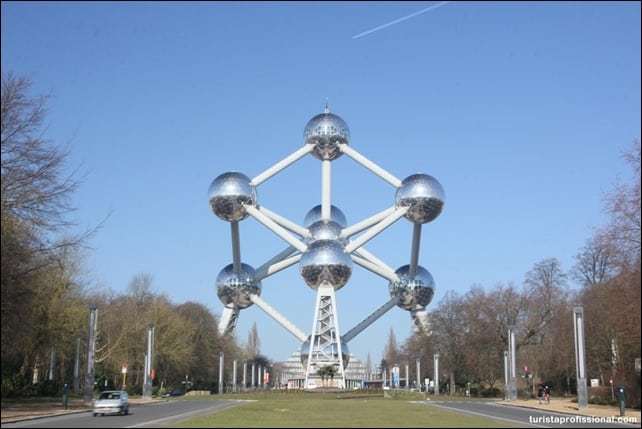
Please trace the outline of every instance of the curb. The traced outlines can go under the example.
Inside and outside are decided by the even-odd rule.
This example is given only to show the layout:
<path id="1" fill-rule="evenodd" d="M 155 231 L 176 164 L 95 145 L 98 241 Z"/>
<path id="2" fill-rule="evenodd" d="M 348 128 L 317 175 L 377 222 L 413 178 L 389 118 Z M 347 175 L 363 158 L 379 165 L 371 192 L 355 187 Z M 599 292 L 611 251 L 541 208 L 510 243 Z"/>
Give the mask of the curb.
<path id="1" fill-rule="evenodd" d="M 80 410 L 74 410 L 63 413 L 53 414 L 46 414 L 34 416 L 29 416 L 14 418 L 10 418 L 1 422 L 2 425 L 22 422 L 41 419 L 61 416 L 77 414 L 85 413 L 93 411 L 90 409 L 84 409 Z"/>

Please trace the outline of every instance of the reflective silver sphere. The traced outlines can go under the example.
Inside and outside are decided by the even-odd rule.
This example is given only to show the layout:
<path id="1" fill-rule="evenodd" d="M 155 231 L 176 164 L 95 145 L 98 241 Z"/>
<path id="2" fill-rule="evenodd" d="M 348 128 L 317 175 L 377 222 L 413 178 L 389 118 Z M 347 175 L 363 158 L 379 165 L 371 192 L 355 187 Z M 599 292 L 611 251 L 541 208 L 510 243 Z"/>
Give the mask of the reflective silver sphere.
<path id="1" fill-rule="evenodd" d="M 304 131 L 304 137 L 305 143 L 314 145 L 313 155 L 320 160 L 333 160 L 337 158 L 342 154 L 339 148 L 338 144 L 349 144 L 350 134 L 347 123 L 340 117 L 330 112 L 326 109 L 326 111 L 313 117 L 306 125 Z"/>
<path id="2" fill-rule="evenodd" d="M 430 304 L 434 295 L 435 285 L 432 275 L 424 268 L 420 266 L 417 267 L 415 278 L 411 279 L 408 276 L 410 265 L 405 265 L 396 270 L 396 274 L 401 278 L 398 282 L 389 282 L 389 288 L 390 296 L 398 298 L 398 306 L 403 309 L 410 311 L 423 310 Z"/>
<path id="3" fill-rule="evenodd" d="M 300 359 L 302 364 L 304 368 L 307 368 L 307 364 L 309 355 L 310 341 L 310 336 L 301 346 L 300 351 Z M 342 339 L 341 344 L 342 357 L 344 369 L 347 368 L 350 358 L 350 354 L 349 349 L 347 344 Z M 336 358 L 338 355 L 338 351 L 335 343 L 333 346 L 333 354 Z"/>
<path id="4" fill-rule="evenodd" d="M 304 219 L 304 227 L 309 228 L 315 223 L 321 220 L 321 211 L 322 213 L 321 205 L 317 205 L 310 210 L 306 215 Z M 331 211 L 330 216 L 331 220 L 337 223 L 344 229 L 347 225 L 347 221 L 345 216 L 341 210 L 337 207 L 331 204 Z"/>
<path id="5" fill-rule="evenodd" d="M 395 203 L 397 207 L 410 207 L 404 216 L 414 223 L 418 223 L 422 224 L 432 221 L 439 216 L 443 208 L 445 201 L 445 195 L 442 185 L 433 177 L 426 174 L 414 174 L 403 180 L 401 187 L 398 188 L 395 198 Z"/>
<path id="6" fill-rule="evenodd" d="M 336 291 L 344 286 L 348 281 L 351 275 L 352 269 L 352 260 L 349 254 L 345 252 L 343 246 L 338 242 L 334 240 L 319 240 L 310 244 L 300 260 L 299 265 L 300 273 L 307 285 L 313 289 L 317 289 L 322 283 L 326 282 L 332 285 Z"/>
<path id="7" fill-rule="evenodd" d="M 315 241 L 322 240 L 337 240 L 343 245 L 345 246 L 346 240 L 342 238 L 340 240 L 340 235 L 342 228 L 339 224 L 333 221 L 325 221 L 321 220 L 314 223 L 308 228 L 312 236 L 306 239 L 307 243 L 311 243 Z"/>
<path id="8" fill-rule="evenodd" d="M 234 172 L 227 172 L 217 177 L 212 183 L 209 188 L 209 203 L 214 213 L 220 218 L 227 221 L 239 221 L 248 216 L 243 204 L 256 205 L 256 193 L 255 189 L 250 183 L 250 179 L 242 173 Z"/>
<path id="9" fill-rule="evenodd" d="M 236 275 L 232 263 L 223 268 L 216 278 L 217 294 L 222 303 L 227 307 L 232 308 L 244 309 L 252 305 L 250 298 L 251 294 L 261 295 L 261 282 L 256 279 L 255 271 L 251 266 L 242 263 L 240 273 Z"/>

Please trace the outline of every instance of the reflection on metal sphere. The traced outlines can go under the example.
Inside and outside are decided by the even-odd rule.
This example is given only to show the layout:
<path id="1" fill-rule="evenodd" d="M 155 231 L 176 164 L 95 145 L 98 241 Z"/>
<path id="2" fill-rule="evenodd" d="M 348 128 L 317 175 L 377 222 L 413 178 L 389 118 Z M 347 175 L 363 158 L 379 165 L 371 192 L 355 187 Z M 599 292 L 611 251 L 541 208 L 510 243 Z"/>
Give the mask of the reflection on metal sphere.
<path id="1" fill-rule="evenodd" d="M 342 154 L 339 148 L 338 144 L 349 144 L 350 134 L 347 123 L 339 116 L 329 112 L 326 107 L 326 111 L 313 117 L 306 125 L 304 131 L 305 144 L 314 144 L 313 155 L 320 160 L 333 160 L 337 158 Z"/>
<path id="2" fill-rule="evenodd" d="M 352 259 L 344 250 L 343 246 L 338 242 L 334 240 L 319 240 L 310 244 L 301 259 L 299 265 L 300 273 L 308 286 L 316 290 L 322 283 L 328 283 L 337 290 L 345 285 L 349 279 L 352 271 Z"/>
<path id="3" fill-rule="evenodd" d="M 401 187 L 399 187 L 396 193 L 395 202 L 397 207 L 410 207 L 404 216 L 414 223 L 418 223 L 422 224 L 432 221 L 439 216 L 443 208 L 445 201 L 445 195 L 442 185 L 433 177 L 426 174 L 414 174 L 403 180 Z"/>
<path id="4" fill-rule="evenodd" d="M 256 280 L 255 270 L 249 265 L 242 263 L 240 272 L 237 275 L 234 271 L 233 264 L 230 264 L 223 268 L 216 278 L 217 294 L 222 303 L 229 308 L 234 308 L 243 309 L 248 307 L 253 304 L 250 298 L 251 294 L 261 295 L 261 282 Z"/>
<path id="5" fill-rule="evenodd" d="M 250 183 L 250 179 L 242 173 L 234 172 L 229 172 L 220 175 L 211 184 L 209 190 L 209 203 L 214 213 L 220 218 L 227 221 L 239 221 L 248 216 L 243 204 L 256 205 L 256 193 L 255 189 Z"/>
<path id="6" fill-rule="evenodd" d="M 343 246 L 347 240 L 344 239 L 339 239 L 342 228 L 339 224 L 333 221 L 325 221 L 321 220 L 314 223 L 308 228 L 312 236 L 307 239 L 308 244 L 319 240 L 339 240 Z"/>
<path id="7" fill-rule="evenodd" d="M 306 341 L 302 343 L 300 350 L 300 359 L 302 364 L 304 368 L 307 368 L 308 359 L 309 355 L 310 341 L 310 336 Z M 341 341 L 341 351 L 344 369 L 346 368 L 350 360 L 350 354 L 348 346 L 342 339 Z M 332 350 L 334 358 L 338 357 L 338 353 L 337 346 L 336 342 L 332 344 Z"/>
<path id="8" fill-rule="evenodd" d="M 396 274 L 401 278 L 398 282 L 390 282 L 389 287 L 390 297 L 399 299 L 397 305 L 401 308 L 410 311 L 423 310 L 429 305 L 433 297 L 435 289 L 434 277 L 424 268 L 418 265 L 414 279 L 409 278 L 409 265 L 405 265 L 396 270 Z"/>
<path id="9" fill-rule="evenodd" d="M 321 216 L 322 210 L 321 205 L 317 205 L 310 210 L 306 215 L 304 219 L 304 227 L 309 228 L 315 223 L 321 220 Z M 346 218 L 342 211 L 336 206 L 332 205 L 331 210 L 330 216 L 331 220 L 337 223 L 344 229 L 347 225 Z"/>

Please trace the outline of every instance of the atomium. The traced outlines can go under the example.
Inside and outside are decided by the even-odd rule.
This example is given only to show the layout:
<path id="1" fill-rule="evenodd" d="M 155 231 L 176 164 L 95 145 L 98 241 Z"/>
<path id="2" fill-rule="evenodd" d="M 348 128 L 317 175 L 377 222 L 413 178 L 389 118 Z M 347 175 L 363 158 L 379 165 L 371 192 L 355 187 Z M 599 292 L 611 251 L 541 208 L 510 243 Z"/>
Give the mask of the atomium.
<path id="1" fill-rule="evenodd" d="M 332 240 L 319 240 L 311 243 L 308 247 L 307 251 L 303 254 L 299 264 L 300 269 L 300 273 L 307 285 L 313 289 L 316 289 L 324 283 L 331 285 L 337 290 L 344 286 L 348 281 L 352 272 L 352 260 L 338 241 Z"/>
<path id="2" fill-rule="evenodd" d="M 209 202 L 213 212 L 220 218 L 227 221 L 240 221 L 248 216 L 243 204 L 256 205 L 256 192 L 254 188 L 250 183 L 250 179 L 242 173 L 234 172 L 229 172 L 219 175 L 211 184 L 209 190 Z"/>
<path id="3" fill-rule="evenodd" d="M 301 362 L 305 369 L 305 388 L 321 387 L 317 370 L 325 365 L 334 365 L 337 370 L 336 387 L 346 388 L 345 370 L 350 358 L 348 344 L 392 308 L 398 307 L 408 312 L 419 330 L 428 326 L 428 307 L 435 293 L 435 283 L 430 273 L 418 263 L 419 259 L 422 225 L 433 221 L 442 213 L 445 200 L 444 190 L 436 178 L 426 174 L 413 174 L 402 181 L 361 154 L 350 145 L 350 131 L 345 121 L 326 107 L 324 112 L 313 117 L 305 126 L 303 146 L 251 179 L 241 173 L 231 172 L 218 176 L 209 187 L 209 203 L 215 215 L 231 224 L 233 263 L 224 267 L 216 279 L 217 294 L 224 307 L 219 323 L 219 333 L 226 334 L 233 330 L 240 311 L 254 305 L 269 315 L 301 343 Z M 257 202 L 256 188 L 303 157 L 310 154 L 321 161 L 321 204 L 309 209 L 301 226 Z M 395 188 L 394 205 L 349 226 L 343 212 L 332 204 L 332 162 L 344 154 Z M 297 264 L 303 281 L 316 293 L 313 327 L 310 333 L 303 332 L 261 297 L 261 283 L 270 276 Z M 336 303 L 338 291 L 348 283 L 353 273 L 353 263 L 384 279 L 388 285 L 390 299 L 347 332 L 340 332 Z M 366 244 L 403 217 L 413 222 L 413 234 L 410 263 L 395 270 L 365 248 Z M 287 243 L 287 247 L 255 269 L 242 262 L 239 220 L 253 218 Z"/>
<path id="4" fill-rule="evenodd" d="M 414 277 L 409 276 L 410 265 L 404 265 L 394 272 L 399 276 L 399 281 L 390 281 L 389 286 L 390 297 L 398 299 L 397 305 L 404 310 L 415 311 L 425 309 L 430 303 L 434 295 L 435 287 L 434 281 L 432 275 L 424 268 L 418 265 Z"/>
<path id="5" fill-rule="evenodd" d="M 339 144 L 349 144 L 350 134 L 347 123 L 342 118 L 335 114 L 331 113 L 326 108 L 326 111 L 313 117 L 306 125 L 304 131 L 304 138 L 305 144 L 314 145 L 313 155 L 320 160 L 333 160 L 342 155 Z"/>
<path id="6" fill-rule="evenodd" d="M 404 216 L 412 222 L 421 224 L 430 222 L 437 218 L 442 211 L 445 201 L 445 193 L 440 183 L 432 176 L 425 174 L 414 174 L 403 180 L 401 187 L 397 190 L 395 198 L 395 203 L 397 207 L 410 207 Z"/>
<path id="7" fill-rule="evenodd" d="M 261 282 L 257 280 L 255 271 L 251 266 L 242 263 L 238 274 L 234 269 L 234 264 L 230 264 L 223 268 L 216 279 L 217 294 L 222 303 L 229 308 L 245 309 L 253 304 L 249 295 L 260 295 L 261 291 Z"/>

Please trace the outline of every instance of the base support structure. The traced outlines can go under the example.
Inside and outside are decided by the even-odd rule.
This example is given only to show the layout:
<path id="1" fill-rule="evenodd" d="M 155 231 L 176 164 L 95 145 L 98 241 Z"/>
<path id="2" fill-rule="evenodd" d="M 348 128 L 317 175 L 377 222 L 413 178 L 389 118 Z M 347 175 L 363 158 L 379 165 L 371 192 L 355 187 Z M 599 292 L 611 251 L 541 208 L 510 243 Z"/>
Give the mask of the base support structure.
<path id="1" fill-rule="evenodd" d="M 344 389 L 346 385 L 345 378 L 345 367 L 347 363 L 348 351 L 344 350 L 345 346 L 341 341 L 334 287 L 328 283 L 323 283 L 317 290 L 314 318 L 307 359 L 305 383 L 304 388 L 309 389 L 328 387 Z M 323 375 L 324 370 L 329 367 L 333 367 L 334 376 Z"/>

